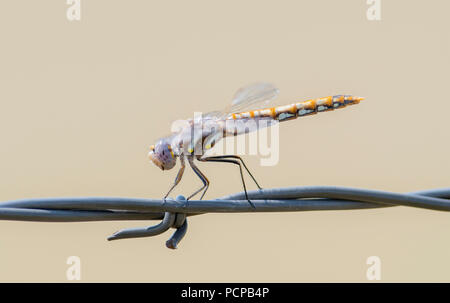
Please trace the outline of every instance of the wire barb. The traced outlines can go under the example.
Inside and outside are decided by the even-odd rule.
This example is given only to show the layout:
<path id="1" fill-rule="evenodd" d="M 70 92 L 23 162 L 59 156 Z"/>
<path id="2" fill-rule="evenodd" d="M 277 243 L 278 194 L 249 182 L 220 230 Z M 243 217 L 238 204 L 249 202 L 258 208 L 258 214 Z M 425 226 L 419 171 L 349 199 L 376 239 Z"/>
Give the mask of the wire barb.
<path id="1" fill-rule="evenodd" d="M 117 232 L 107 238 L 108 241 L 129 238 L 133 238 L 154 236 L 163 233 L 172 227 L 178 229 L 166 243 L 167 248 L 175 249 L 179 243 L 186 233 L 187 229 L 187 223 L 186 214 L 180 214 L 169 212 L 165 212 L 164 216 L 162 220 L 159 224 L 152 226 L 141 228 L 135 228 L 125 229 Z M 186 203 L 187 200 L 183 196 L 179 196 L 175 199 L 179 202 Z"/>

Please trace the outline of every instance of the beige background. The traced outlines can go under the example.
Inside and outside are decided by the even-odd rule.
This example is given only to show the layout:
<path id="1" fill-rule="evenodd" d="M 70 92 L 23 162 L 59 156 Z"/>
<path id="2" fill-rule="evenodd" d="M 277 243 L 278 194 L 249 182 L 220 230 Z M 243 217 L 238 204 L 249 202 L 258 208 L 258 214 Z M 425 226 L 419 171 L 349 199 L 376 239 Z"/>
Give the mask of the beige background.
<path id="1" fill-rule="evenodd" d="M 264 187 L 307 185 L 336 185 L 404 192 L 450 186 L 449 100 L 448 91 L 450 64 L 448 1 L 382 1 L 382 21 L 367 21 L 365 0 L 339 1 L 130 1 L 82 0 L 81 22 L 66 20 L 67 1 L 10 1 L 0 3 L 0 139 L 0 201 L 32 197 L 105 196 L 162 197 L 175 177 L 176 171 L 163 172 L 150 164 L 146 157 L 148 146 L 159 137 L 168 134 L 171 121 L 191 116 L 194 111 L 208 111 L 226 106 L 236 89 L 245 84 L 261 80 L 275 83 L 281 90 L 279 104 L 340 93 L 349 93 L 367 97 L 366 102 L 357 106 L 281 124 L 280 161 L 276 167 L 260 167 L 258 157 L 248 156 L 247 161 Z M 366 259 L 374 254 L 382 259 L 382 281 L 450 281 L 450 213 L 400 207 L 391 209 L 270 214 L 213 214 L 191 218 L 187 236 L 174 252 L 163 245 L 170 233 L 151 238 L 107 242 L 106 237 L 120 228 L 148 225 L 148 222 L 43 223 L 0 221 L 0 281 L 66 281 L 67 258 L 75 254 L 82 260 L 82 281 L 268 281 L 277 282 L 366 281 Z M 213 183 L 206 197 L 212 198 L 242 190 L 236 169 L 221 164 L 200 164 Z M 188 194 L 201 183 L 190 170 L 175 194 Z"/>

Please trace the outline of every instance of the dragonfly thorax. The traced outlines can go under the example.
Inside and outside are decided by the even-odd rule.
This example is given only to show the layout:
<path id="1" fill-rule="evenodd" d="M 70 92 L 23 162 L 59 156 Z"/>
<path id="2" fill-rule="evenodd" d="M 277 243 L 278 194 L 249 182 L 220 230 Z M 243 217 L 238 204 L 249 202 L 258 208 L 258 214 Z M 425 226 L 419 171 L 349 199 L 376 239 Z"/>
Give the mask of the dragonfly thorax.
<path id="1" fill-rule="evenodd" d="M 155 144 L 150 147 L 150 151 L 148 155 L 150 160 L 158 167 L 163 170 L 168 170 L 174 167 L 176 163 L 176 157 L 170 144 L 164 140 L 160 140 Z"/>

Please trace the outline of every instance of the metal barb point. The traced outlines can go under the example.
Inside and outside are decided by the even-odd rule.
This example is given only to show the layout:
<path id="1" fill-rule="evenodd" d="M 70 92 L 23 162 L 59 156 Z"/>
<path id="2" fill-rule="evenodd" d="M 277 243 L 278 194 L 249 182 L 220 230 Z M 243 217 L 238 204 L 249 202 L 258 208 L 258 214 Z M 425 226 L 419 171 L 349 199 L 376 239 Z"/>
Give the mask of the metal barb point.
<path id="1" fill-rule="evenodd" d="M 128 238 L 147 237 L 158 235 L 163 233 L 172 227 L 177 229 L 171 237 L 166 243 L 167 248 L 175 249 L 179 243 L 186 233 L 187 229 L 187 225 L 186 214 L 180 214 L 169 212 L 165 212 L 164 217 L 160 223 L 156 225 L 140 228 L 136 228 L 124 229 L 117 232 L 107 238 L 108 242 L 109 241 Z M 186 201 L 185 197 L 180 195 L 176 199 L 176 201 L 182 202 Z"/>

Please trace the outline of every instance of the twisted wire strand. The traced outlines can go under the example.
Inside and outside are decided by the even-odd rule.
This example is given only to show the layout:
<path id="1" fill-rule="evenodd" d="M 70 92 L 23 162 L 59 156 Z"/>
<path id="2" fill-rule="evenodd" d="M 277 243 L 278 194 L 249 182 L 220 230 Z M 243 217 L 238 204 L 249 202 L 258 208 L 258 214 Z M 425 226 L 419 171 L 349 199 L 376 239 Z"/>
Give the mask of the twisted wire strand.
<path id="1" fill-rule="evenodd" d="M 14 208 L 4 207 L 0 207 L 0 220 L 29 221 L 52 222 L 74 222 L 97 221 L 107 221 L 130 220 L 157 220 L 163 218 L 163 213 L 141 213 L 105 210 L 105 211 L 68 210 L 50 209 Z"/>
<path id="2" fill-rule="evenodd" d="M 256 208 L 252 208 L 247 201 L 243 192 L 226 196 L 213 200 L 191 200 L 187 203 L 169 199 L 165 203 L 160 199 L 101 197 L 51 198 L 24 199 L 0 203 L 0 220 L 14 220 L 62 222 L 105 220 L 159 220 L 163 218 L 165 212 L 184 213 L 189 216 L 212 212 L 220 213 L 227 212 L 275 212 L 298 211 L 366 209 L 396 206 L 406 206 L 445 211 L 450 211 L 450 188 L 419 191 L 403 194 L 381 191 L 340 187 L 324 186 L 313 186 L 309 187 L 298 187 L 267 189 L 247 192 Z"/>
<path id="3" fill-rule="evenodd" d="M 0 220 L 40 221 L 51 222 L 101 221 L 124 220 L 162 220 L 159 224 L 152 226 L 123 229 L 106 238 L 112 240 L 154 236 L 162 233 L 171 228 L 177 228 L 165 245 L 171 249 L 175 249 L 187 232 L 187 217 L 207 213 L 269 212 L 366 209 L 400 206 L 404 206 L 443 211 L 450 211 L 450 188 L 435 189 L 402 194 L 382 191 L 328 186 L 313 186 L 309 187 L 298 187 L 267 189 L 247 192 L 255 208 L 248 203 L 243 192 L 225 196 L 214 200 L 192 200 L 188 201 L 182 196 L 164 201 L 160 199 L 101 197 L 53 198 L 24 199 L 0 203 Z"/>

